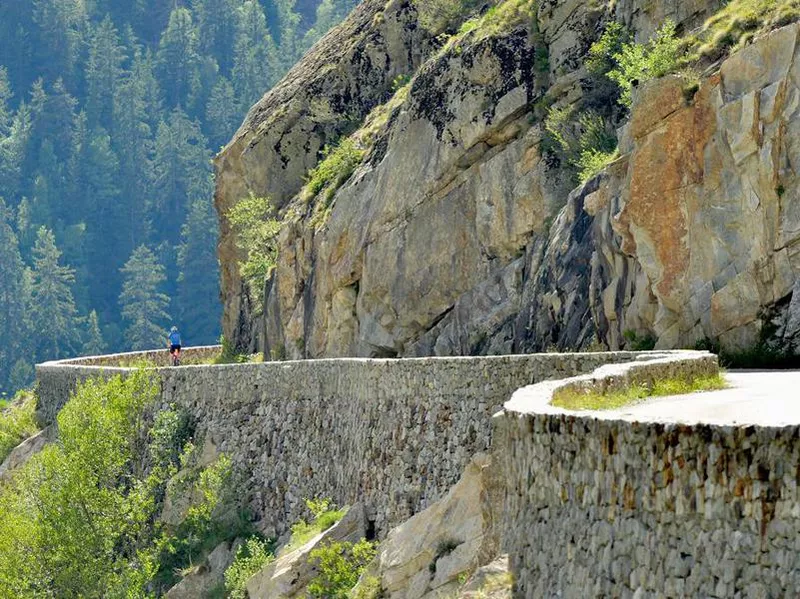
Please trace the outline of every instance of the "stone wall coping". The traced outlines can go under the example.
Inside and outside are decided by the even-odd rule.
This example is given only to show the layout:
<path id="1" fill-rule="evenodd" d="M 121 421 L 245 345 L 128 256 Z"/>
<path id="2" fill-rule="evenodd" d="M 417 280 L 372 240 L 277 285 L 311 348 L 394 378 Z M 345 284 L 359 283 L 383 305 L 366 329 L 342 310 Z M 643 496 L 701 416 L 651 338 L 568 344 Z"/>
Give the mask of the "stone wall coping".
<path id="1" fill-rule="evenodd" d="M 633 422 L 641 422 L 641 417 L 623 413 L 617 410 L 573 410 L 557 407 L 551 403 L 556 393 L 563 390 L 591 389 L 603 393 L 627 388 L 631 386 L 681 374 L 712 375 L 719 372 L 718 357 L 706 351 L 684 350 L 677 351 L 659 352 L 636 356 L 631 362 L 605 365 L 599 367 L 589 374 L 562 379 L 545 381 L 522 388 L 513 393 L 511 399 L 504 404 L 504 409 L 494 416 L 511 415 L 569 415 L 601 420 Z M 674 425 L 672 420 L 654 420 Z M 699 420 L 685 424 L 704 424 Z"/>
<path id="2" fill-rule="evenodd" d="M 479 356 L 440 356 L 397 358 L 373 358 L 351 357 L 219 364 L 184 364 L 180 369 L 217 368 L 266 368 L 321 365 L 350 364 L 389 365 L 396 364 L 421 365 L 428 363 L 450 363 L 508 361 L 529 361 L 537 358 L 547 362 L 555 357 L 565 358 L 598 355 L 605 355 L 611 357 L 629 357 L 633 361 L 655 361 L 670 356 L 676 359 L 688 354 L 711 355 L 704 352 L 681 350 L 667 350 L 663 351 L 630 351 L 545 353 L 529 354 L 514 354 Z M 167 356 L 167 351 L 164 349 L 90 356 L 45 362 L 37 364 L 36 368 L 46 370 L 75 368 L 96 370 L 106 372 L 112 371 L 129 372 L 136 367 L 113 365 L 114 361 L 123 361 L 145 360 Z M 182 350 L 182 355 L 186 358 L 203 353 L 210 354 L 221 350 L 221 345 L 188 347 Z M 156 366 L 154 370 L 171 370 L 171 366 Z"/>

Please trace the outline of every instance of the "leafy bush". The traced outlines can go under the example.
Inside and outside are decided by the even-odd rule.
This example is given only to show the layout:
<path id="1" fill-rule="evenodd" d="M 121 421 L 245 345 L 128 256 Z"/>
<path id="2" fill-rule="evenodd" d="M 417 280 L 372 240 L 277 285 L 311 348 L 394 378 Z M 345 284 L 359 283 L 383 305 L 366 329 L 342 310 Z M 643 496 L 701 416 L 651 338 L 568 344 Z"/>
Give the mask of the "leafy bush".
<path id="1" fill-rule="evenodd" d="M 434 35 L 438 35 L 445 32 L 452 32 L 478 4 L 475 0 L 413 0 L 419 15 L 419 21 L 422 27 Z"/>
<path id="2" fill-rule="evenodd" d="M 302 519 L 292 525 L 292 534 L 289 542 L 283 550 L 285 552 L 291 551 L 303 545 L 314 537 L 330 528 L 345 515 L 346 510 L 337 510 L 329 498 L 320 498 L 318 499 L 306 499 L 305 503 L 312 515 L 310 523 Z"/>
<path id="3" fill-rule="evenodd" d="M 225 455 L 194 477 L 191 490 L 194 500 L 182 525 L 173 531 L 156 520 L 171 476 L 190 462 L 192 426 L 186 414 L 173 407 L 152 413 L 159 383 L 149 372 L 139 371 L 125 378 L 117 377 L 108 381 L 94 380 L 81 384 L 58 416 L 59 442 L 49 445 L 16 472 L 0 492 L 0 597 L 146 597 L 162 591 L 177 578 L 175 573 L 221 541 L 240 534 L 245 525 L 222 518 L 227 512 L 221 509 L 229 497 L 231 465 Z"/>
<path id="4" fill-rule="evenodd" d="M 615 136 L 609 132 L 609 126 L 603 117 L 592 111 L 585 111 L 576 116 L 574 107 L 551 107 L 545 119 L 546 139 L 545 150 L 555 153 L 561 161 L 576 169 L 577 179 L 583 183 L 598 173 L 610 162 L 616 158 L 617 141 Z"/>
<path id="5" fill-rule="evenodd" d="M 244 262 L 240 263 L 241 275 L 247 283 L 257 311 L 262 310 L 264 288 L 267 280 L 277 261 L 277 237 L 282 224 L 277 218 L 274 207 L 270 199 L 266 197 L 258 197 L 251 194 L 249 198 L 244 198 L 231 208 L 227 215 L 230 223 L 237 235 L 237 245 L 247 256 Z"/>
<path id="6" fill-rule="evenodd" d="M 221 542 L 235 538 L 248 526 L 241 520 L 233 525 L 219 512 L 232 503 L 232 466 L 229 456 L 221 455 L 217 460 L 186 481 L 180 481 L 185 487 L 182 491 L 190 495 L 193 500 L 182 523 L 174 531 L 164 530 L 162 535 L 157 541 L 155 547 L 157 571 L 154 576 L 159 585 L 166 588 L 177 582 L 176 572 L 194 563 L 201 557 Z"/>
<path id="7" fill-rule="evenodd" d="M 623 44 L 621 51 L 612 56 L 617 65 L 608 72 L 608 77 L 618 85 L 621 91 L 619 102 L 628 108 L 632 102 L 632 91 L 635 86 L 651 79 L 663 76 L 675 70 L 681 63 L 683 56 L 683 42 L 675 36 L 676 28 L 674 21 L 667 20 L 648 43 L 644 44 L 630 43 Z"/>
<path id="8" fill-rule="evenodd" d="M 310 555 L 309 561 L 316 564 L 319 569 L 319 573 L 310 583 L 308 587 L 309 596 L 330 599 L 347 599 L 350 591 L 357 583 L 361 574 L 366 567 L 374 558 L 376 554 L 375 544 L 363 539 L 355 544 L 347 542 L 331 542 L 313 550 Z"/>
<path id="9" fill-rule="evenodd" d="M 265 566 L 274 560 L 274 556 L 271 551 L 271 545 L 268 541 L 255 537 L 250 537 L 238 549 L 234 561 L 225 572 L 225 589 L 228 593 L 229 599 L 246 599 L 246 585 L 248 580 Z"/>
<path id="10" fill-rule="evenodd" d="M 0 462 L 2 462 L 20 442 L 36 433 L 38 429 L 35 418 L 36 398 L 31 392 L 19 392 L 15 397 L 0 413 Z"/>
<path id="11" fill-rule="evenodd" d="M 80 386 L 58 416 L 60 442 L 47 446 L 24 466 L 0 492 L 0 597 L 42 596 L 144 596 L 144 586 L 153 572 L 153 565 L 147 554 L 147 547 L 155 534 L 153 524 L 156 507 L 153 490 L 163 483 L 158 474 L 136 473 L 136 449 L 146 434 L 145 410 L 156 398 L 157 384 L 145 373 L 139 372 L 125 379 L 118 377 L 108 381 L 90 381 Z"/>
<path id="12" fill-rule="evenodd" d="M 618 158 L 619 154 L 616 150 L 606 152 L 595 149 L 590 149 L 582 151 L 576 165 L 578 168 L 578 178 L 580 183 L 584 183 L 597 175 L 609 164 Z"/>
<path id="13" fill-rule="evenodd" d="M 316 195 L 324 188 L 328 188 L 327 193 L 331 195 L 350 177 L 363 158 L 364 151 L 358 147 L 353 139 L 348 137 L 341 140 L 337 145 L 326 147 L 323 152 L 323 159 L 308 175 L 308 188 L 312 195 Z"/>
<path id="14" fill-rule="evenodd" d="M 623 26 L 616 22 L 611 22 L 606 27 L 602 35 L 599 40 L 591 45 L 586 63 L 586 67 L 589 73 L 599 76 L 604 76 L 618 65 L 615 57 L 621 54 L 625 45 L 629 43 L 631 37 L 629 31 Z"/>

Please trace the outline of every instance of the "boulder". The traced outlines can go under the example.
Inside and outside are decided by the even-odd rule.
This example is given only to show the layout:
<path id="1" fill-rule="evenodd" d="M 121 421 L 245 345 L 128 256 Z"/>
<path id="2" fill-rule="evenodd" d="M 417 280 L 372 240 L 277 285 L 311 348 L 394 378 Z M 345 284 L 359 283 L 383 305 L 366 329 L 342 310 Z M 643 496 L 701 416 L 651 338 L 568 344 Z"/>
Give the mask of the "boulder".
<path id="1" fill-rule="evenodd" d="M 46 444 L 53 441 L 55 437 L 55 427 L 52 425 L 35 434 L 22 442 L 14 448 L 0 466 L 0 481 L 7 479 L 12 471 L 25 465 L 31 458 L 42 450 Z"/>
<path id="2" fill-rule="evenodd" d="M 209 595 L 212 590 L 224 584 L 224 573 L 233 561 L 234 555 L 230 543 L 224 542 L 217 546 L 206 558 L 203 563 L 185 575 L 183 579 L 166 593 L 165 598 L 170 599 L 200 599 Z"/>
<path id="3" fill-rule="evenodd" d="M 331 541 L 355 543 L 366 537 L 367 522 L 364 507 L 359 503 L 348 509 L 344 517 L 332 527 L 313 538 L 302 546 L 292 551 L 278 555 L 277 559 L 250 578 L 247 584 L 247 591 L 250 599 L 289 599 L 303 597 L 304 590 L 318 572 L 317 567 L 309 561 L 311 552 L 315 549 Z"/>
<path id="4" fill-rule="evenodd" d="M 445 497 L 392 530 L 381 544 L 375 561 L 362 576 L 359 586 L 371 584 L 377 579 L 385 597 L 392 599 L 431 599 L 457 592 L 471 573 L 494 560 L 499 551 L 499 519 L 501 515 L 502 492 L 490 456 L 479 454 L 472 459 L 458 483 L 452 487 Z"/>

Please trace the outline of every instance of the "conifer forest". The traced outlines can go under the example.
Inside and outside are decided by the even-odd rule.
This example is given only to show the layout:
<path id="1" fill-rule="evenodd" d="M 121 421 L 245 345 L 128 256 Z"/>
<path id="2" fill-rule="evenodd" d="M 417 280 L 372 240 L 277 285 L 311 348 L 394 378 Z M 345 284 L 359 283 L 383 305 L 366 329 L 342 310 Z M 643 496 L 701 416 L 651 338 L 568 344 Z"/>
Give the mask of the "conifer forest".
<path id="1" fill-rule="evenodd" d="M 34 363 L 68 356 L 161 347 L 168 327 L 177 323 L 188 345 L 217 342 L 220 314 L 216 249 L 217 223 L 212 204 L 213 184 L 212 157 L 233 135 L 249 109 L 320 36 L 350 12 L 354 0 L 16 0 L 0 3 L 0 394 L 9 396 L 34 380 Z"/>

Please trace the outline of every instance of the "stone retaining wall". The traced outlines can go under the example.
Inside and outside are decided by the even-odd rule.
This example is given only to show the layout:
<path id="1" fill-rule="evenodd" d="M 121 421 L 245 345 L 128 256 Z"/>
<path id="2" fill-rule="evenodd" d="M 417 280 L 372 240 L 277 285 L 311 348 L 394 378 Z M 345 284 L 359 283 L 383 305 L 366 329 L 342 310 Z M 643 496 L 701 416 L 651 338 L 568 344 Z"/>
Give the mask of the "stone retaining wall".
<path id="1" fill-rule="evenodd" d="M 494 449 L 508 488 L 504 511 L 504 546 L 509 552 L 517 587 L 515 597 L 775 597 L 800 595 L 800 427 L 713 426 L 640 422 L 601 413 L 571 413 L 548 405 L 555 391 L 569 385 L 615 385 L 614 381 L 641 381 L 683 368 L 668 360 L 634 366 L 609 367 L 581 380 L 539 384 L 519 391 L 495 418 Z M 702 372 L 716 367 L 702 359 L 687 367 Z"/>
<path id="2" fill-rule="evenodd" d="M 603 364 L 630 361 L 641 354 L 618 352 L 610 353 L 546 354 L 494 357 L 436 358 L 389 360 L 352 359 L 225 365 L 204 365 L 156 369 L 162 385 L 162 401 L 188 407 L 202 433 L 207 433 L 220 452 L 228 453 L 246 476 L 247 486 L 240 490 L 269 531 L 280 531 L 303 514 L 303 498 L 326 494 L 340 504 L 364 500 L 380 534 L 441 497 L 455 483 L 472 455 L 489 449 L 492 432 L 491 417 L 518 388 L 549 378 L 561 378 L 589 372 Z M 41 416 L 51 422 L 77 382 L 89 377 L 129 373 L 129 368 L 102 366 L 117 363 L 132 364 L 153 354 L 127 354 L 113 358 L 93 358 L 44 364 L 37 367 Z M 661 354 L 645 353 L 640 356 L 650 359 Z"/>

